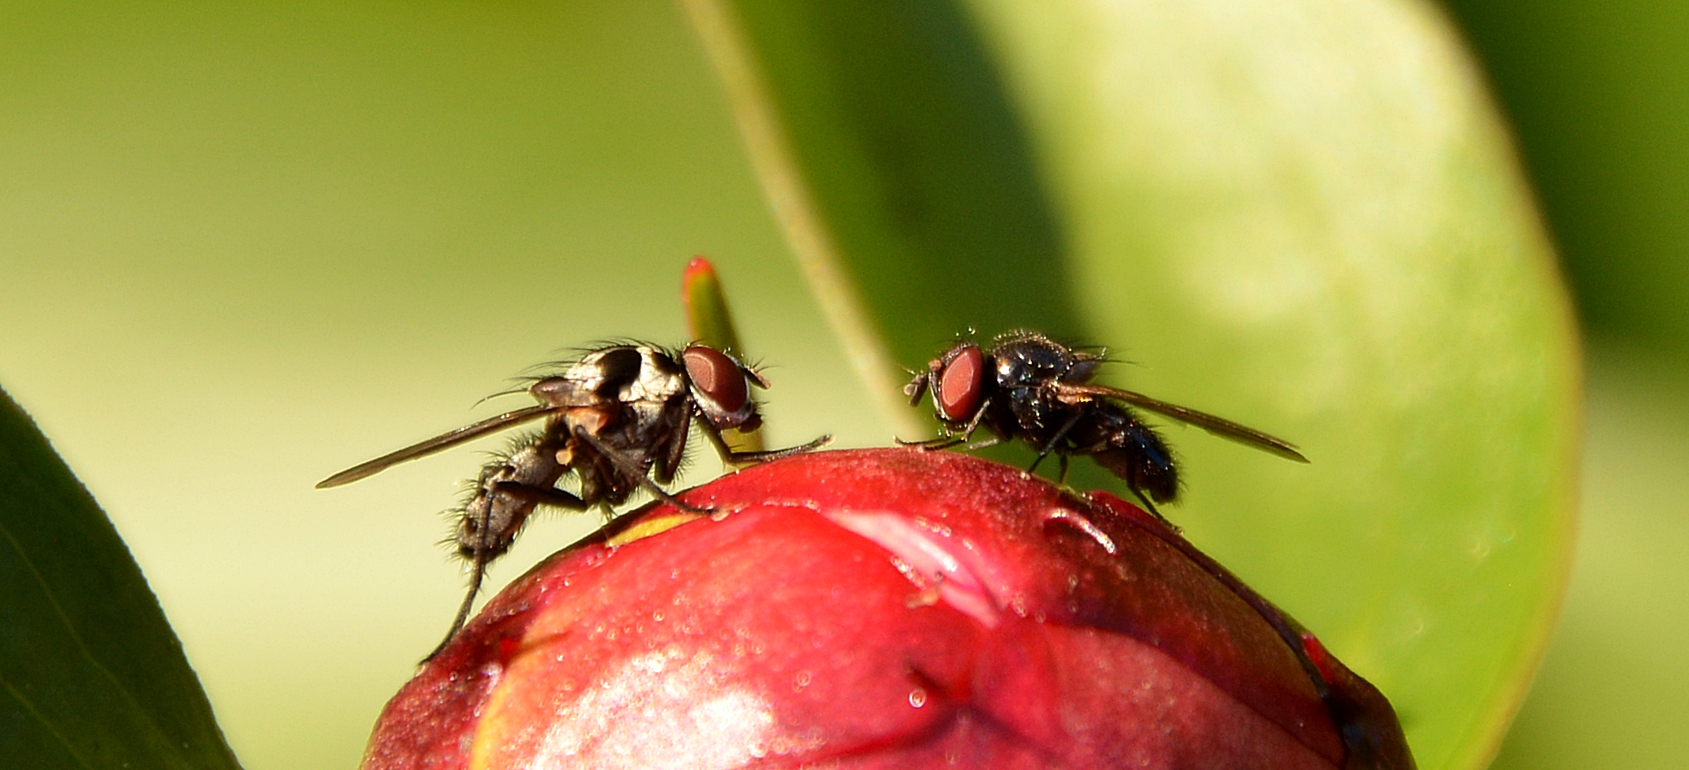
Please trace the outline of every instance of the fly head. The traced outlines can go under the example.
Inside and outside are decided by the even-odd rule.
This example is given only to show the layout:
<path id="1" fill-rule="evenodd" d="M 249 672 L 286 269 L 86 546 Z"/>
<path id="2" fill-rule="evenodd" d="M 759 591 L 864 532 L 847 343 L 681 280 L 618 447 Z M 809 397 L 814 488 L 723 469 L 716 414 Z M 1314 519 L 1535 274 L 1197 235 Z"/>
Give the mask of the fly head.
<path id="1" fill-rule="evenodd" d="M 767 388 L 769 384 L 761 375 L 720 350 L 701 344 L 692 344 L 680 352 L 690 386 L 691 397 L 699 414 L 716 430 L 734 428 L 749 432 L 761 426 L 761 420 L 756 403 L 750 394 L 750 387 Z"/>

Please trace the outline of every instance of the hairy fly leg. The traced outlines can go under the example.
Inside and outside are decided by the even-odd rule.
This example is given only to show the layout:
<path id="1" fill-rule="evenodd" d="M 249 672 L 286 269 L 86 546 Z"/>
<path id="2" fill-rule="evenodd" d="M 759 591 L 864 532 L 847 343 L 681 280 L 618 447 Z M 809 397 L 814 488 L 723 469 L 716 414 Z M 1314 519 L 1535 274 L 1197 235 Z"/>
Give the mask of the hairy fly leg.
<path id="1" fill-rule="evenodd" d="M 459 512 L 455 540 L 459 555 L 470 561 L 470 585 L 451 626 L 441 643 L 428 655 L 430 659 L 447 645 L 466 622 L 482 583 L 487 565 L 508 551 L 516 536 L 537 505 L 545 504 L 579 511 L 587 510 L 590 506 L 578 496 L 554 487 L 568 468 L 557 461 L 557 449 L 547 433 L 524 438 L 509 455 L 490 461 L 482 470 L 473 496 Z"/>

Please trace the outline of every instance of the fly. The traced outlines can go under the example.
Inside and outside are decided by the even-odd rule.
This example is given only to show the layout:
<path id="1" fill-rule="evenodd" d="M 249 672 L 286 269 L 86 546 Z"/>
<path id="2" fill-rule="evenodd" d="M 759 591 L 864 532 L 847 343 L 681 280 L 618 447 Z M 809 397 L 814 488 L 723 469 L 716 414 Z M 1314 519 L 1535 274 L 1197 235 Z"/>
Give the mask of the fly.
<path id="1" fill-rule="evenodd" d="M 693 420 L 726 462 L 733 464 L 764 462 L 817 449 L 831 441 L 830 435 L 788 449 L 735 453 L 722 438 L 723 429 L 755 430 L 762 422 L 749 388 L 768 388 L 768 383 L 758 372 L 717 349 L 697 343 L 674 352 L 646 344 L 616 344 L 588 352 L 561 374 L 538 379 L 527 390 L 538 404 L 498 415 L 394 451 L 329 477 L 315 486 L 320 489 L 351 483 L 392 467 L 521 424 L 543 419 L 540 431 L 519 437 L 510 451 L 483 466 L 471 499 L 458 511 L 453 540 L 460 555 L 471 563 L 470 587 L 446 636 L 429 658 L 441 651 L 465 624 L 489 563 L 507 552 L 535 506 L 548 505 L 577 511 L 619 505 L 640 487 L 678 509 L 701 512 L 668 493 L 662 486 L 671 482 L 682 462 Z M 579 494 L 555 486 L 570 472 L 579 480 Z"/>
<path id="2" fill-rule="evenodd" d="M 1103 356 L 1063 345 L 1033 331 L 1015 331 L 996 337 L 988 350 L 970 341 L 958 342 L 914 377 L 904 390 L 913 406 L 930 390 L 943 435 L 931 440 L 907 443 L 929 449 L 943 449 L 966 443 L 981 426 L 994 437 L 968 446 L 972 449 L 1020 439 L 1039 452 L 1029 471 L 1051 454 L 1058 455 L 1064 480 L 1070 455 L 1086 455 L 1121 479 L 1150 512 L 1165 521 L 1153 503 L 1173 503 L 1179 492 L 1177 463 L 1165 440 L 1133 410 L 1138 407 L 1198 427 L 1216 435 L 1298 462 L 1309 462 L 1293 444 L 1223 418 L 1128 391 L 1091 383 Z"/>

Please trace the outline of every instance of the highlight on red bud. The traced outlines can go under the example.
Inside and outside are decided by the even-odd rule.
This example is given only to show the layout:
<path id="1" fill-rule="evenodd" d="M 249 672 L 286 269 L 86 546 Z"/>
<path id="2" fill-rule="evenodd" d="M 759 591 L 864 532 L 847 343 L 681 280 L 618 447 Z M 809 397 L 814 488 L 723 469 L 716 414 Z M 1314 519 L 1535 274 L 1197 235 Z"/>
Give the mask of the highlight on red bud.
<path id="1" fill-rule="evenodd" d="M 683 493 L 684 502 L 716 511 L 707 517 L 658 506 L 621 518 L 610 531 L 552 557 L 503 591 L 387 705 L 366 750 L 365 770 L 397 768 L 970 768 L 1412 768 L 1413 763 L 1397 719 L 1385 697 L 1326 652 L 1317 639 L 1151 516 L 1105 492 L 1078 498 L 1017 469 L 957 453 L 879 449 L 812 453 L 757 466 Z"/>

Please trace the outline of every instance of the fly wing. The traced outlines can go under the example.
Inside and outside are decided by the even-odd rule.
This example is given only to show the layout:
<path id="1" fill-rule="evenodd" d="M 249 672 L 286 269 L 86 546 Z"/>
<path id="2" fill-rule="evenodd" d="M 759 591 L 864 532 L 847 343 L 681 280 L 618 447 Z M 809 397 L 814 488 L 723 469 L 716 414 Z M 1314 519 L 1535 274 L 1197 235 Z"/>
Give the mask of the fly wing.
<path id="1" fill-rule="evenodd" d="M 1310 462 L 1293 444 L 1265 433 L 1207 413 L 1155 399 L 1139 393 L 1092 384 L 1057 384 L 1057 398 L 1065 403 L 1076 404 L 1098 397 L 1115 399 L 1203 429 L 1215 435 L 1295 461 L 1305 463 Z"/>
<path id="2" fill-rule="evenodd" d="M 327 478 L 315 485 L 318 490 L 343 485 L 365 478 L 397 464 L 422 457 L 509 427 L 541 417 L 555 409 L 552 405 L 542 404 L 501 414 L 420 442 L 353 467 Z"/>

